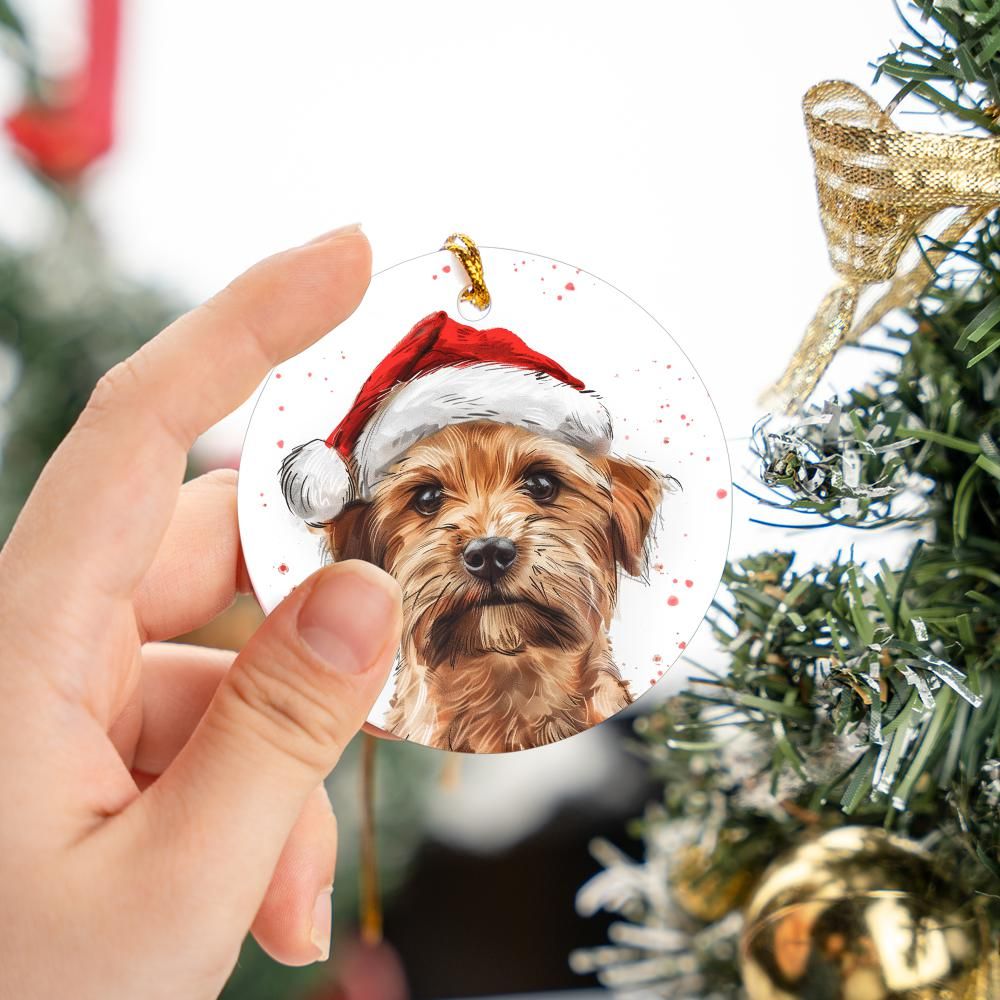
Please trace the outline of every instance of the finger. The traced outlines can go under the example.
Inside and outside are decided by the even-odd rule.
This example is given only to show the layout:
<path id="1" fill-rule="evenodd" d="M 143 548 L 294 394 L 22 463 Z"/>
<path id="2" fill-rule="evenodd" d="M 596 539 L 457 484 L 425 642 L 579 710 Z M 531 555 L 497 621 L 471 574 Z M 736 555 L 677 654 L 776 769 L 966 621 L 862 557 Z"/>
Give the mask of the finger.
<path id="1" fill-rule="evenodd" d="M 141 637 L 146 641 L 158 641 L 186 633 L 206 624 L 231 605 L 236 594 L 249 591 L 249 583 L 242 559 L 237 518 L 237 476 L 234 470 L 216 470 L 185 484 L 181 489 L 172 518 L 151 565 L 134 593 L 133 602 Z"/>
<path id="2" fill-rule="evenodd" d="M 275 959 L 289 965 L 302 965 L 325 959 L 329 953 L 331 891 L 337 848 L 337 825 L 324 787 L 318 786 L 308 798 L 284 846 L 251 929 L 261 946 Z M 233 652 L 167 643 L 148 644 L 143 650 L 142 730 L 135 743 L 130 764 L 143 786 L 164 772 L 191 737 L 236 656 Z"/>
<path id="3" fill-rule="evenodd" d="M 108 734 L 131 770 L 145 776 L 156 777 L 163 773 L 188 741 L 205 712 L 220 683 L 236 657 L 234 652 L 173 643 L 150 643 L 143 647 L 141 684 L 137 690 L 138 710 L 131 705 L 112 727 Z M 133 715 L 141 719 L 141 726 L 129 744 Z"/>
<path id="4" fill-rule="evenodd" d="M 332 894 L 337 848 L 337 824 L 325 789 L 321 784 L 308 798 L 285 844 L 261 905 L 251 927 L 253 935 L 264 950 L 274 959 L 287 965 L 298 966 L 326 960 L 329 956 L 332 922 Z"/>
<path id="5" fill-rule="evenodd" d="M 71 595 L 130 597 L 152 560 L 173 511 L 189 447 L 198 435 L 246 399 L 271 367 L 308 346 L 354 311 L 370 280 L 370 249 L 364 236 L 356 229 L 273 256 L 252 268 L 206 304 L 178 320 L 101 380 L 82 416 L 43 471 L 2 556 L 25 581 L 17 610 L 49 619 Z M 60 577 L 64 586 L 54 595 L 49 581 Z"/>
<path id="6" fill-rule="evenodd" d="M 152 838 L 147 850 L 166 853 L 178 878 L 189 878 L 192 890 L 226 901 L 234 920 L 245 919 L 247 927 L 260 904 L 283 847 L 307 797 L 333 767 L 347 743 L 359 729 L 384 684 L 399 643 L 401 613 L 399 588 L 392 578 L 367 563 L 349 561 L 324 568 L 302 583 L 268 618 L 229 670 L 196 732 L 158 782 L 120 818 L 141 825 L 139 843 Z"/>

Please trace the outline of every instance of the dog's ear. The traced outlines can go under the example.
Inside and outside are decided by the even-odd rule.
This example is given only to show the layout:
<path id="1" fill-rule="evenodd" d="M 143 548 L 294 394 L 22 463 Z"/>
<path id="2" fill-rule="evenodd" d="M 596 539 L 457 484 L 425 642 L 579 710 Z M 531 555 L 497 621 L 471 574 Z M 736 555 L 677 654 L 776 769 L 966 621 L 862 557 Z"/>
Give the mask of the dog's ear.
<path id="1" fill-rule="evenodd" d="M 367 502 L 352 502 L 347 505 L 337 517 L 324 525 L 331 553 L 335 561 L 341 561 L 349 559 L 360 559 L 378 565 L 370 522 L 371 504 Z"/>
<path id="2" fill-rule="evenodd" d="M 607 461 L 612 481 L 612 536 L 615 558 L 625 572 L 632 576 L 640 576 L 645 572 L 646 546 L 652 524 L 664 492 L 663 478 L 652 469 L 631 460 L 610 457 Z"/>

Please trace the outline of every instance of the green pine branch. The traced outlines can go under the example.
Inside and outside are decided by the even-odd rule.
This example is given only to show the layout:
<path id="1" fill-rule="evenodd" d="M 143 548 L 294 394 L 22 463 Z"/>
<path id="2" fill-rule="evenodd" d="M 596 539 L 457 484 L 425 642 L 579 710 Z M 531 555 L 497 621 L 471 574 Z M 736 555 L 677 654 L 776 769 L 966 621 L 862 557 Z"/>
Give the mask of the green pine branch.
<path id="1" fill-rule="evenodd" d="M 686 845 L 707 855 L 699 882 L 705 893 L 759 876 L 770 861 L 810 832 L 850 823 L 875 825 L 933 843 L 936 864 L 986 906 L 1000 941 L 1000 220 L 995 212 L 974 235 L 949 250 L 919 301 L 887 331 L 894 363 L 867 384 L 806 412 L 793 426 L 758 425 L 752 441 L 762 471 L 757 499 L 774 510 L 767 522 L 875 530 L 907 522 L 920 526 L 920 536 L 903 565 L 860 567 L 842 559 L 810 569 L 796 569 L 790 553 L 766 552 L 726 567 L 723 591 L 710 616 L 715 637 L 727 654 L 728 666 L 636 722 L 650 769 L 663 783 L 663 797 L 637 825 L 653 889 L 633 878 L 634 893 L 613 906 L 629 920 L 651 928 L 683 928 L 702 995 L 740 996 L 736 964 L 717 958 L 731 953 L 740 930 L 730 920 L 687 915 L 676 889 L 666 910 L 658 871 L 674 871 Z M 900 9 L 908 39 L 877 61 L 876 75 L 898 80 L 897 102 L 918 99 L 962 128 L 1000 134 L 1000 0 L 917 0 Z M 663 996 L 690 996 L 673 959 L 658 967 L 653 946 L 609 953 L 606 983 L 645 973 Z M 715 953 L 700 946 L 706 935 L 720 947 Z"/>
<path id="2" fill-rule="evenodd" d="M 963 123 L 994 132 L 1000 131 L 1000 8 L 990 0 L 916 0 L 902 7 L 893 0 L 910 39 L 876 61 L 875 80 L 884 75 L 901 82 L 897 101 L 913 95 L 940 113 Z"/>

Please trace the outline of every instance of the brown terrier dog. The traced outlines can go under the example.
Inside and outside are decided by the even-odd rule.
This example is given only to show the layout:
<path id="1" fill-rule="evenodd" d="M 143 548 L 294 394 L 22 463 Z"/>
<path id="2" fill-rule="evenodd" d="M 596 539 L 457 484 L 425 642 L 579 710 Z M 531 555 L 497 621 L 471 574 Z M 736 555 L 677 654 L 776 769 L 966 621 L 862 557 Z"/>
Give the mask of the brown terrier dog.
<path id="1" fill-rule="evenodd" d="M 334 559 L 361 558 L 382 567 L 399 581 L 404 597 L 404 630 L 395 689 L 386 728 L 398 736 L 457 752 L 506 752 L 553 743 L 614 715 L 634 699 L 615 665 L 607 632 L 616 603 L 620 570 L 636 577 L 644 572 L 646 543 L 668 479 L 631 460 L 593 454 L 521 427 L 484 420 L 450 425 L 416 442 L 397 460 L 368 500 L 353 502 L 323 527 Z"/>

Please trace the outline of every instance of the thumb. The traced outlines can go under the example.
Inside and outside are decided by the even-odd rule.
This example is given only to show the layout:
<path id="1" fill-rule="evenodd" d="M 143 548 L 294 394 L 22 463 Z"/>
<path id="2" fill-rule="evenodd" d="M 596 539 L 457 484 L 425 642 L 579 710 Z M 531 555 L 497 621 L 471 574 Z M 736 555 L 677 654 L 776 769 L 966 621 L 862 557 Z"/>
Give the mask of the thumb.
<path id="1" fill-rule="evenodd" d="M 146 792 L 144 812 L 154 837 L 172 854 L 172 870 L 190 873 L 200 892 L 216 890 L 215 899 L 226 900 L 231 916 L 248 926 L 261 901 L 285 843 L 310 794 L 336 764 L 345 746 L 360 728 L 386 680 L 399 643 L 401 623 L 399 588 L 392 578 L 368 563 L 349 561 L 324 568 L 305 581 L 274 610 L 241 653 L 219 687 L 196 732 L 162 777 Z"/>

